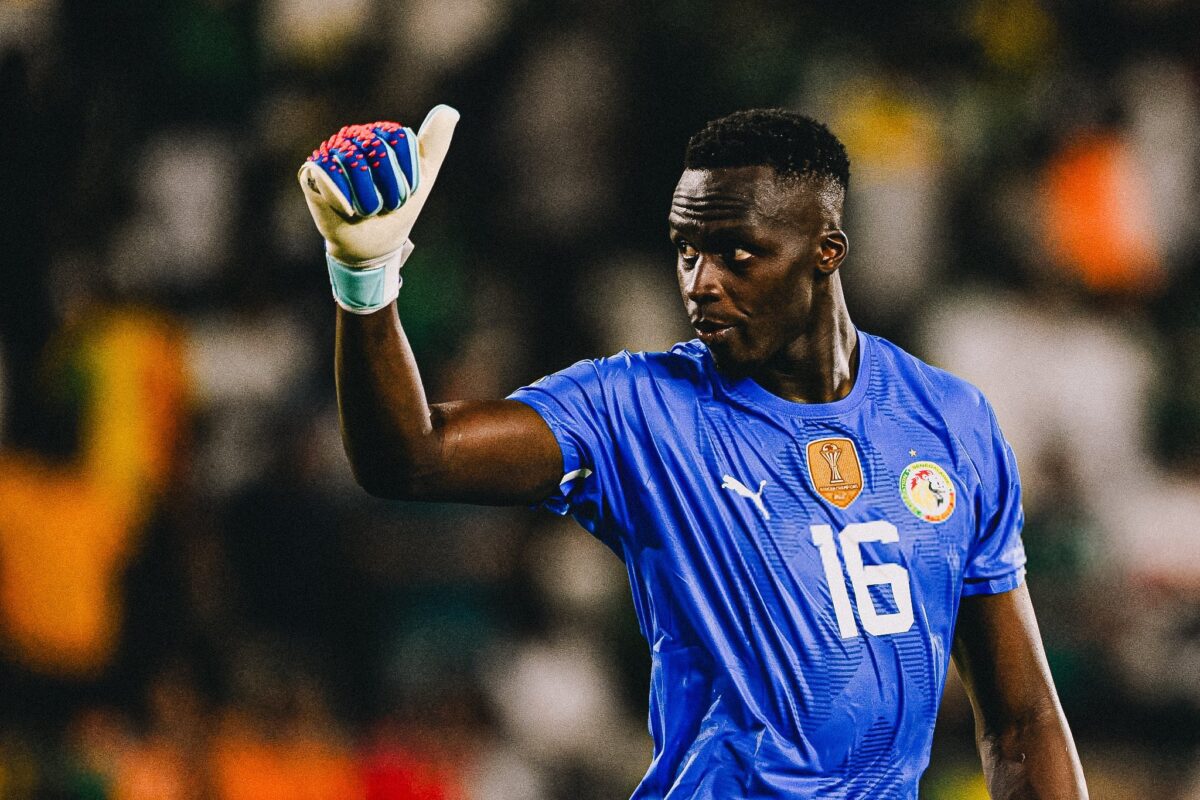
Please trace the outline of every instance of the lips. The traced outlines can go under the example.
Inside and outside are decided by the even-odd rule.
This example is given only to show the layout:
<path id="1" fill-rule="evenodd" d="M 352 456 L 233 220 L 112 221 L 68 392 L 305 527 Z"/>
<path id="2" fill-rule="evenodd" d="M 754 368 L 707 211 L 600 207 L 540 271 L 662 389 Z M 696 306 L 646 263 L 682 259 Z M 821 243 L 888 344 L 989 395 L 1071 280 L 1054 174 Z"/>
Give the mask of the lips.
<path id="1" fill-rule="evenodd" d="M 723 320 L 705 319 L 693 321 L 692 325 L 700 340 L 707 346 L 722 345 L 734 329 L 734 324 Z"/>
<path id="2" fill-rule="evenodd" d="M 701 334 L 711 334 L 733 327 L 732 323 L 721 320 L 705 319 L 700 319 L 692 322 L 694 329 Z"/>

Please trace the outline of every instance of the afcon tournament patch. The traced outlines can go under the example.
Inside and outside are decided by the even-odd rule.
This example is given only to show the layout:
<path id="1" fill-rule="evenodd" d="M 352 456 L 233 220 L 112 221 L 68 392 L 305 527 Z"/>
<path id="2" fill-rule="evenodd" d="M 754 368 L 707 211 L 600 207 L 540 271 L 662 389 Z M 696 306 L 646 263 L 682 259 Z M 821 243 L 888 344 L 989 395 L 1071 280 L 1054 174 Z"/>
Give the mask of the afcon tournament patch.
<path id="1" fill-rule="evenodd" d="M 809 476 L 816 491 L 826 500 L 838 508 L 845 509 L 859 496 L 863 487 L 863 476 L 858 456 L 853 441 L 847 438 L 828 438 L 812 441 L 807 446 L 807 463 Z"/>
<path id="2" fill-rule="evenodd" d="M 929 461 L 917 461 L 907 466 L 900 475 L 900 493 L 906 505 L 918 518 L 931 523 L 941 523 L 950 517 L 955 507 L 956 494 L 953 482 L 947 473 L 938 465 Z"/>

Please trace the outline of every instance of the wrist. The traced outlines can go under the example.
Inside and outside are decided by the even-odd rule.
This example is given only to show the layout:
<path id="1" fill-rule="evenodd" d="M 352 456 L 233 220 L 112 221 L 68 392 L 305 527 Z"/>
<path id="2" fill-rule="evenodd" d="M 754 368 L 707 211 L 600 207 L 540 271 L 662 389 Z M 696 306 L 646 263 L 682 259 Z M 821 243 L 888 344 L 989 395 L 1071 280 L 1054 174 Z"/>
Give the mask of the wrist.
<path id="1" fill-rule="evenodd" d="M 336 255 L 334 248 L 327 244 L 326 260 L 334 300 L 346 311 L 356 314 L 370 314 L 392 303 L 397 297 L 402 281 L 399 271 L 415 247 L 407 239 L 400 248 L 390 253 L 367 260 L 346 261 Z"/>

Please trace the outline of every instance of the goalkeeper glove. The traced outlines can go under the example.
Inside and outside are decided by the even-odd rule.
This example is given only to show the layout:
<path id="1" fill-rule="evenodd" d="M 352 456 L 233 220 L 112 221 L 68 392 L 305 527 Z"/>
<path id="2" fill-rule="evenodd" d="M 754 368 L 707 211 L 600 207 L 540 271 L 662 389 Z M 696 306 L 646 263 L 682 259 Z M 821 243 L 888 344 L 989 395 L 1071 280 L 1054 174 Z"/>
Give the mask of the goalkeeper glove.
<path id="1" fill-rule="evenodd" d="M 298 177 L 313 220 L 326 241 L 326 258 L 336 302 L 351 313 L 367 314 L 387 306 L 397 297 L 401 282 L 399 271 L 414 247 L 408 237 L 435 181 L 450 144 L 459 113 L 447 105 L 432 108 L 417 133 L 392 121 L 345 127 L 320 146 L 300 169 Z"/>

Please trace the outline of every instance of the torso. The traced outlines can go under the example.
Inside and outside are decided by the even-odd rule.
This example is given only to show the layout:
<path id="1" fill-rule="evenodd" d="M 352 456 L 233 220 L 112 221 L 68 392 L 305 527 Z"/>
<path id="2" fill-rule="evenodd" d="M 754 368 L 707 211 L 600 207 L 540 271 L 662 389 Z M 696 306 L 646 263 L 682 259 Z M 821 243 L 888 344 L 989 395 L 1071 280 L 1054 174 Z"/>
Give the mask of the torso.
<path id="1" fill-rule="evenodd" d="M 944 682 L 957 609 L 983 506 L 980 475 L 921 364 L 889 343 L 861 334 L 862 364 L 854 389 L 843 400 L 821 405 L 788 404 L 747 380 L 727 382 L 716 373 L 701 345 L 690 342 L 658 356 L 624 356 L 634 371 L 609 387 L 613 450 L 610 485 L 587 524 L 624 559 L 631 577 L 638 617 L 652 651 L 651 726 L 656 758 L 634 797 L 838 797 L 915 798 L 919 778 L 927 763 L 936 711 Z"/>

